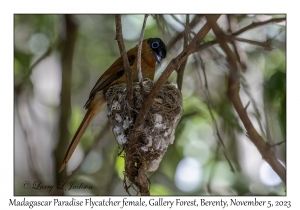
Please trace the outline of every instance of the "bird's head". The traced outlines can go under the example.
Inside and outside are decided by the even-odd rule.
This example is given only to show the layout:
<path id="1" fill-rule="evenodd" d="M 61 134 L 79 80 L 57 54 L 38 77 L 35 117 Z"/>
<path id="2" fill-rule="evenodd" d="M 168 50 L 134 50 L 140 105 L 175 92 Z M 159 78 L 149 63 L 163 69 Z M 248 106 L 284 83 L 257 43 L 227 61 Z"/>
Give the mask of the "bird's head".
<path id="1" fill-rule="evenodd" d="M 160 38 L 149 38 L 147 42 L 149 45 L 154 56 L 156 61 L 159 63 L 161 62 L 161 60 L 165 58 L 167 53 L 166 45 L 164 43 Z"/>

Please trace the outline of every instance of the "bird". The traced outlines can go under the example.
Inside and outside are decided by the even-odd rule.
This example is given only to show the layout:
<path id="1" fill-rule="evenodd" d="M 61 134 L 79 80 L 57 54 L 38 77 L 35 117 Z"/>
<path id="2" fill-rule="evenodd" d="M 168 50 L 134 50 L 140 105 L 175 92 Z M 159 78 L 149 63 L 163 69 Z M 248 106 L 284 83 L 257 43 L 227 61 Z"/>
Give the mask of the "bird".
<path id="1" fill-rule="evenodd" d="M 119 57 L 102 75 L 98 80 L 89 95 L 89 97 L 84 107 L 87 111 L 81 123 L 73 137 L 69 145 L 65 155 L 61 166 L 59 172 L 63 170 L 71 157 L 76 147 L 88 126 L 98 113 L 100 113 L 106 102 L 105 95 L 106 91 L 112 86 L 118 84 L 126 82 L 125 70 L 123 66 L 123 62 L 122 57 Z M 159 63 L 166 57 L 167 51 L 166 45 L 164 43 L 160 38 L 149 38 L 143 40 L 142 44 L 141 59 L 141 69 L 143 77 L 153 80 L 154 76 L 156 63 Z M 135 47 L 127 51 L 127 55 L 131 70 L 132 70 L 132 78 L 133 82 L 138 82 L 137 60 L 138 50 L 138 44 Z"/>

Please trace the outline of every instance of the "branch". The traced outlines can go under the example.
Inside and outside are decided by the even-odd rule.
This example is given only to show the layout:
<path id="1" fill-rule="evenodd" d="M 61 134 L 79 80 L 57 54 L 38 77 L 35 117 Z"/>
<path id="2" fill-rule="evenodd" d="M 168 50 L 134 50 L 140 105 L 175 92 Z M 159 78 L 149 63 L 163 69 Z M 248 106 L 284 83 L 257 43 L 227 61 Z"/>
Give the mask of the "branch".
<path id="1" fill-rule="evenodd" d="M 277 22 L 275 23 L 281 22 L 286 20 L 286 18 L 274 18 L 266 21 L 260 22 L 254 22 L 251 24 L 241 29 L 240 30 L 233 33 L 232 34 L 233 36 L 237 36 L 245 32 L 245 31 L 253 29 L 260 26 L 265 25 L 272 22 Z"/>
<path id="2" fill-rule="evenodd" d="M 132 73 L 125 48 L 122 32 L 122 28 L 121 15 L 115 15 L 116 29 L 116 35 L 115 39 L 117 40 L 120 52 L 122 58 L 123 64 L 126 74 L 127 93 L 127 99 L 131 107 L 132 105 L 133 107 L 133 98 Z"/>
<path id="3" fill-rule="evenodd" d="M 143 79 L 141 67 L 141 56 L 142 46 L 144 35 L 145 28 L 148 15 L 147 13 L 144 18 L 144 20 L 141 32 L 138 48 L 137 68 L 138 74 L 139 83 L 142 88 L 143 86 Z"/>
<path id="4" fill-rule="evenodd" d="M 197 34 L 191 42 L 178 56 L 171 60 L 171 61 L 166 68 L 152 89 L 147 97 L 144 101 L 142 107 L 139 112 L 139 113 L 135 122 L 134 128 L 138 128 L 141 124 L 142 125 L 150 108 L 152 104 L 154 99 L 171 74 L 174 70 L 179 68 L 182 63 L 187 59 L 190 54 L 194 53 L 197 47 L 201 42 L 209 31 L 211 29 L 208 23 L 207 22 Z M 215 22 L 221 16 L 219 15 L 211 15 L 212 18 Z"/>
<path id="5" fill-rule="evenodd" d="M 228 82 L 228 96 L 231 101 L 241 120 L 245 128 L 250 139 L 258 149 L 262 156 L 279 176 L 284 183 L 286 183 L 286 171 L 282 164 L 278 160 L 273 152 L 270 148 L 270 145 L 264 141 L 260 135 L 258 134 L 249 118 L 245 108 L 244 107 L 239 96 L 239 78 L 238 71 L 235 54 L 233 53 L 224 39 L 224 34 L 219 27 L 212 18 L 208 15 L 206 15 L 207 20 L 213 30 L 222 49 L 226 53 L 229 65 L 230 75 Z"/>

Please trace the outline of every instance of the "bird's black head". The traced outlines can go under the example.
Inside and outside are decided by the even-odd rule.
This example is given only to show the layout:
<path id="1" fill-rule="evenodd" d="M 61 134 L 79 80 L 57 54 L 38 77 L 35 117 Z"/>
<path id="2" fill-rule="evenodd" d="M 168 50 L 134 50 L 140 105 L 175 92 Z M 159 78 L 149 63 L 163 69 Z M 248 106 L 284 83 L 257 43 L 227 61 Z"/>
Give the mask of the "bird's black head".
<path id="1" fill-rule="evenodd" d="M 164 59 L 166 57 L 167 51 L 166 46 L 163 41 L 159 38 L 149 38 L 148 40 L 148 44 L 149 44 L 151 49 L 153 50 L 154 56 L 157 62 L 160 63 L 162 59 Z"/>

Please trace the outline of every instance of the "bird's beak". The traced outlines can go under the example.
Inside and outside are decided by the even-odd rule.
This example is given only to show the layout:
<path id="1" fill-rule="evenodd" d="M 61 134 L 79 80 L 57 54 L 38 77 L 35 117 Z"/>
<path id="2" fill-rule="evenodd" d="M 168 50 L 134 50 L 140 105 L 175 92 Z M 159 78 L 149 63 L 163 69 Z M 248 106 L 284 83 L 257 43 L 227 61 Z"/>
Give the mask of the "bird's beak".
<path id="1" fill-rule="evenodd" d="M 158 53 L 154 52 L 154 55 L 157 62 L 160 63 L 162 59 L 162 58 Z"/>

